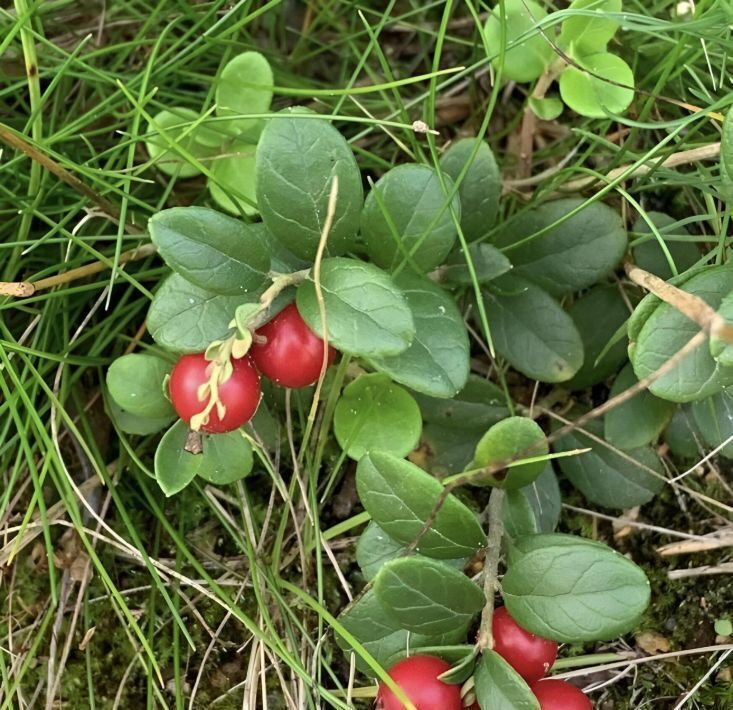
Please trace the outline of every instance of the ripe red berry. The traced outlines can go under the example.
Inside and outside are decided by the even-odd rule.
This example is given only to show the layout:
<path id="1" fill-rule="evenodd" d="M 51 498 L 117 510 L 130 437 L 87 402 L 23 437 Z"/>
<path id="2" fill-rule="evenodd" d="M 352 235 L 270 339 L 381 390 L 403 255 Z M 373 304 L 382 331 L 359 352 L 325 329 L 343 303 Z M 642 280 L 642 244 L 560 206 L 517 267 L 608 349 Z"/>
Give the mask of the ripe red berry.
<path id="1" fill-rule="evenodd" d="M 583 692 L 566 681 L 554 679 L 546 679 L 531 684 L 530 688 L 539 702 L 541 710 L 593 710 L 591 702 Z"/>
<path id="2" fill-rule="evenodd" d="M 266 338 L 266 343 L 254 342 L 251 349 L 251 355 L 259 371 L 275 383 L 285 387 L 298 388 L 313 384 L 319 378 L 324 357 L 323 340 L 310 329 L 300 315 L 294 302 L 288 306 L 267 323 L 257 330 L 256 335 Z M 335 358 L 336 350 L 329 345 L 328 352 L 327 365 L 331 364 Z"/>
<path id="3" fill-rule="evenodd" d="M 251 419 L 257 409 L 260 399 L 259 376 L 249 357 L 231 360 L 233 371 L 230 377 L 218 387 L 219 399 L 227 411 L 221 419 L 215 406 L 211 411 L 208 422 L 201 427 L 202 431 L 209 433 L 223 433 L 235 430 Z M 208 394 L 203 400 L 199 399 L 199 387 L 209 381 L 213 363 L 206 360 L 203 353 L 182 356 L 171 372 L 169 386 L 172 404 L 181 419 L 188 423 L 194 415 L 201 413 L 206 407 L 209 400 Z"/>
<path id="4" fill-rule="evenodd" d="M 431 656 L 412 656 L 397 663 L 389 670 L 389 674 L 400 687 L 418 710 L 462 710 L 460 686 L 447 684 L 437 678 L 450 668 L 450 664 L 439 658 Z M 377 698 L 377 710 L 403 710 L 404 705 L 385 684 L 380 683 Z"/>
<path id="5" fill-rule="evenodd" d="M 511 617 L 505 607 L 500 607 L 494 611 L 492 627 L 494 643 L 494 650 L 504 658 L 528 683 L 534 682 L 545 676 L 556 660 L 558 647 L 557 643 L 537 636 L 521 628 Z"/>

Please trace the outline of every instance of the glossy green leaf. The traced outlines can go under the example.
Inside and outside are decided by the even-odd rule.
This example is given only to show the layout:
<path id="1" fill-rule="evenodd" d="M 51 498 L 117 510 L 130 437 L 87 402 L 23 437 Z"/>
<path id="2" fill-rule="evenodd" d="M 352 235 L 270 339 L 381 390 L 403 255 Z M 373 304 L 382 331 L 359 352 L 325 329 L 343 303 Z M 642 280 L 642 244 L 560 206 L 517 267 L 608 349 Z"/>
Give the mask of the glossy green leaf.
<path id="1" fill-rule="evenodd" d="M 256 203 L 256 146 L 251 144 L 236 143 L 227 150 L 227 155 L 212 161 L 211 176 L 207 183 L 211 196 L 218 206 L 227 211 L 236 214 L 255 215 L 258 211 Z"/>
<path id="2" fill-rule="evenodd" d="M 440 675 L 439 679 L 445 683 L 461 685 L 473 676 L 478 650 L 474 647 L 468 645 L 461 647 L 459 646 L 450 648 L 455 654 L 462 653 L 458 660 L 454 660 L 451 668 Z M 446 655 L 439 652 L 439 657 L 447 660 Z M 423 654 L 426 652 L 420 649 L 419 653 Z"/>
<path id="3" fill-rule="evenodd" d="M 475 671 L 475 690 L 478 704 L 481 710 L 540 710 L 540 704 L 522 677 L 496 652 L 491 649 L 483 652 Z"/>
<path id="4" fill-rule="evenodd" d="M 566 219 L 559 225 L 523 244 L 514 246 L 547 228 L 584 204 L 583 198 L 566 198 L 547 203 L 526 212 L 498 235 L 495 242 L 512 262 L 515 273 L 532 281 L 552 295 L 558 296 L 592 286 L 613 272 L 627 249 L 627 237 L 620 214 L 599 201 L 586 206 L 578 213 Z"/>
<path id="5" fill-rule="evenodd" d="M 623 449 L 633 449 L 655 442 L 671 418 L 676 408 L 674 403 L 657 398 L 646 389 L 608 412 L 604 419 L 604 438 L 613 446 Z M 616 377 L 609 393 L 609 399 L 620 394 L 639 383 L 629 363 Z"/>
<path id="6" fill-rule="evenodd" d="M 552 121 L 558 118 L 561 114 L 564 107 L 561 100 L 553 97 L 539 99 L 531 96 L 528 100 L 528 104 L 530 108 L 537 117 L 543 120 Z"/>
<path id="7" fill-rule="evenodd" d="M 107 403 L 107 411 L 115 426 L 127 434 L 147 436 L 158 432 L 169 427 L 176 417 L 175 413 L 161 418 L 155 418 L 145 417 L 133 414 L 124 410 L 110 397 Z"/>
<path id="8" fill-rule="evenodd" d="M 184 449 L 189 432 L 188 424 L 179 420 L 163 435 L 155 453 L 154 462 L 154 469 L 156 480 L 164 493 L 168 497 L 177 493 L 184 489 L 193 479 L 197 475 L 203 459 L 202 455 L 189 453 Z"/>
<path id="9" fill-rule="evenodd" d="M 664 439 L 673 455 L 685 460 L 699 459 L 703 454 L 703 438 L 696 425 L 691 409 L 691 405 L 686 405 L 678 408 L 671 420 L 664 433 Z"/>
<path id="10" fill-rule="evenodd" d="M 418 392 L 437 397 L 451 398 L 465 386 L 469 372 L 469 342 L 462 316 L 451 297 L 438 285 L 426 278 L 406 270 L 394 278 L 395 283 L 405 296 L 411 310 L 416 331 L 411 345 L 400 354 L 371 360 L 371 364 L 378 370 L 387 374 L 394 380 Z"/>
<path id="11" fill-rule="evenodd" d="M 713 449 L 725 444 L 718 453 L 729 459 L 733 458 L 733 388 L 727 388 L 719 393 L 703 400 L 691 403 L 691 409 L 696 427 L 705 443 Z"/>
<path id="12" fill-rule="evenodd" d="M 211 292 L 234 296 L 257 296 L 268 280 L 270 257 L 265 246 L 250 226 L 241 221 L 204 207 L 174 207 L 160 212 L 153 216 L 148 223 L 152 241 L 165 261 L 172 269 L 194 285 Z"/>
<path id="13" fill-rule="evenodd" d="M 608 508 L 625 509 L 649 502 L 664 487 L 663 467 L 655 451 L 650 447 L 641 447 L 621 453 L 607 447 L 576 431 L 563 437 L 553 445 L 558 452 L 590 447 L 591 451 L 575 456 L 556 459 L 561 471 L 589 501 Z M 595 420 L 586 423 L 583 428 L 593 435 L 603 439 L 603 424 Z"/>
<path id="14" fill-rule="evenodd" d="M 381 665 L 388 667 L 400 657 L 417 648 L 426 647 L 441 647 L 465 641 L 466 627 L 456 626 L 447 633 L 434 636 L 411 633 L 402 628 L 386 613 L 378 601 L 372 588 L 341 612 L 339 620 L 346 630 L 354 636 Z M 356 666 L 360 671 L 369 673 L 371 669 L 356 655 Z M 344 651 L 349 651 L 350 647 L 343 637 L 336 634 L 336 642 Z"/>
<path id="15" fill-rule="evenodd" d="M 619 337 L 609 348 L 609 343 L 614 339 L 615 335 L 628 319 L 630 315 L 626 299 L 617 285 L 598 285 L 583 295 L 572 304 L 568 311 L 583 341 L 584 355 L 583 365 L 574 376 L 564 386 L 572 390 L 580 390 L 602 383 L 617 371 L 627 359 L 626 347 L 627 343 L 626 337 Z"/>
<path id="16" fill-rule="evenodd" d="M 583 362 L 583 345 L 578 331 L 570 317 L 552 297 L 539 287 L 528 281 L 513 275 L 506 275 L 492 282 L 492 291 L 484 290 L 485 301 L 489 324 L 496 351 L 517 370 L 526 376 L 540 381 L 554 383 L 569 380 L 580 368 Z"/>
<path id="17" fill-rule="evenodd" d="M 524 536 L 538 533 L 537 521 L 533 510 L 526 496 L 519 490 L 508 490 L 503 500 L 502 513 L 502 517 L 504 528 L 504 534 L 513 539 Z"/>
<path id="18" fill-rule="evenodd" d="M 263 114 L 269 111 L 273 95 L 273 86 L 274 82 L 272 70 L 267 60 L 260 52 L 248 51 L 236 56 L 227 63 L 216 81 L 216 115 L 222 117 L 233 116 L 232 120 L 226 122 L 225 127 L 228 131 L 237 134 L 244 134 L 252 143 L 256 141 L 264 125 L 264 119 L 240 117 L 250 114 Z"/>
<path id="19" fill-rule="evenodd" d="M 512 416 L 493 425 L 478 442 L 473 461 L 469 465 L 470 470 L 497 465 L 503 465 L 511 460 L 515 461 L 549 454 L 549 447 L 544 433 L 534 420 L 526 417 Z M 545 461 L 538 461 L 519 465 L 512 465 L 500 471 L 492 477 L 474 482 L 481 485 L 490 485 L 511 490 L 516 490 L 530 484 L 538 477 L 545 467 Z"/>
<path id="20" fill-rule="evenodd" d="M 506 531 L 509 536 L 515 539 L 522 536 L 540 532 L 545 533 L 550 533 L 554 531 L 559 521 L 562 503 L 558 482 L 549 460 L 540 475 L 530 484 L 516 491 L 508 491 L 505 500 L 503 515 Z"/>
<path id="21" fill-rule="evenodd" d="M 457 234 L 439 178 L 434 169 L 424 165 L 404 164 L 391 169 L 376 182 L 367 197 L 361 217 L 361 231 L 369 258 L 380 267 L 391 270 L 407 259 L 423 271 L 428 271 L 441 264 L 454 245 Z M 461 214 L 460 197 L 454 196 L 452 206 L 459 218 Z M 445 181 L 448 191 L 454 184 L 446 175 Z"/>
<path id="22" fill-rule="evenodd" d="M 710 353 L 717 363 L 725 367 L 729 367 L 733 366 L 733 344 L 722 338 L 717 335 L 711 334 L 709 345 Z M 716 313 L 729 324 L 733 324 L 733 292 L 732 292 L 723 297 Z"/>
<path id="23" fill-rule="evenodd" d="M 382 567 L 374 581 L 374 590 L 377 598 L 384 611 L 401 627 L 414 633 L 433 635 L 449 633 L 457 627 L 466 627 L 485 604 L 485 597 L 481 588 L 462 573 L 441 562 L 421 557 L 405 557 L 389 562 Z"/>
<path id="24" fill-rule="evenodd" d="M 569 6 L 568 11 L 585 11 L 592 14 L 579 14 L 567 17 L 562 23 L 559 41 L 560 46 L 567 50 L 572 47 L 574 53 L 582 55 L 597 52 L 605 47 L 615 34 L 619 26 L 618 21 L 609 17 L 608 13 L 619 13 L 622 9 L 622 0 L 575 0 Z"/>
<path id="25" fill-rule="evenodd" d="M 521 557 L 535 551 L 540 551 L 546 548 L 567 547 L 574 547 L 578 545 L 586 545 L 603 551 L 608 549 L 607 544 L 576 535 L 561 533 L 551 533 L 549 534 L 542 534 L 530 535 L 513 540 L 510 546 L 508 546 L 508 558 L 507 565 L 510 566 Z"/>
<path id="26" fill-rule="evenodd" d="M 155 341 L 164 348 L 181 353 L 203 352 L 215 340 L 225 339 L 231 332 L 230 324 L 236 309 L 243 301 L 256 299 L 256 293 L 249 299 L 242 296 L 225 296 L 202 289 L 189 282 L 179 275 L 174 273 L 165 280 L 155 294 L 148 313 L 148 328 Z"/>
<path id="27" fill-rule="evenodd" d="M 677 269 L 677 273 L 682 273 L 693 266 L 701 258 L 701 253 L 695 242 L 690 240 L 688 231 L 682 226 L 677 226 L 677 220 L 664 213 L 656 212 L 649 212 L 646 216 L 656 227 Z M 654 274 L 665 280 L 671 278 L 673 274 L 667 258 L 656 236 L 652 236 L 647 240 L 635 245 L 632 250 L 634 262 L 641 268 Z M 651 229 L 647 221 L 639 217 L 634 223 L 632 231 L 639 235 L 652 235 Z M 688 237 L 688 241 L 679 241 L 680 237 Z"/>
<path id="28" fill-rule="evenodd" d="M 521 82 L 530 82 L 540 77 L 550 63 L 554 55 L 552 45 L 543 35 L 537 26 L 547 16 L 547 12 L 534 0 L 504 0 L 506 49 L 503 59 L 503 79 Z M 502 64 L 501 49 L 502 23 L 501 2 L 494 7 L 485 27 L 485 38 L 494 68 L 498 70 Z"/>
<path id="29" fill-rule="evenodd" d="M 699 326 L 667 303 L 655 305 L 655 300 L 647 301 L 646 316 L 630 349 L 631 360 L 637 377 L 641 379 L 656 371 L 671 357 L 684 347 L 699 330 Z M 659 397 L 677 402 L 686 402 L 704 398 L 714 394 L 733 383 L 733 367 L 726 367 L 714 360 L 705 343 L 682 359 L 672 370 L 664 374 L 650 386 L 650 391 Z M 733 266 L 711 266 L 687 279 L 681 286 L 682 290 L 698 295 L 714 309 L 719 307 L 724 296 L 733 290 Z"/>
<path id="30" fill-rule="evenodd" d="M 408 302 L 402 292 L 385 272 L 371 264 L 347 258 L 332 258 L 323 260 L 321 268 L 321 285 L 327 316 L 328 340 L 339 351 L 367 357 L 379 357 L 399 354 L 409 347 L 415 335 L 415 325 Z M 320 311 L 314 281 L 308 280 L 299 287 L 297 294 L 297 304 L 299 312 L 310 328 L 320 336 L 323 332 Z"/>
<path id="31" fill-rule="evenodd" d="M 432 513 L 443 491 L 443 485 L 432 476 L 411 463 L 388 454 L 374 452 L 363 457 L 357 466 L 356 483 L 360 500 L 371 517 L 393 539 L 405 545 L 413 543 Z M 443 559 L 452 559 L 472 555 L 486 543 L 486 537 L 474 513 L 452 494 L 447 497 L 430 528 L 421 539 L 416 550 L 423 555 Z"/>
<path id="32" fill-rule="evenodd" d="M 153 117 L 147 127 L 145 146 L 148 153 L 158 170 L 166 175 L 188 178 L 201 174 L 199 168 L 190 163 L 181 153 L 176 151 L 172 144 L 199 161 L 205 161 L 216 152 L 216 142 L 213 148 L 209 143 L 218 139 L 217 134 L 210 129 L 200 125 L 192 129 L 192 125 L 200 119 L 200 115 L 194 111 L 186 108 L 177 107 L 170 110 L 162 110 Z"/>
<path id="33" fill-rule="evenodd" d="M 568 66 L 559 77 L 560 94 L 566 105 L 580 115 L 595 118 L 605 118 L 610 114 L 621 114 L 628 108 L 634 97 L 634 78 L 633 71 L 623 59 L 611 53 L 600 52 L 575 58 L 580 67 Z"/>
<path id="34" fill-rule="evenodd" d="M 642 569 L 622 555 L 605 546 L 589 545 L 584 542 L 554 546 L 550 538 L 545 545 L 512 559 L 502 582 L 502 592 L 505 604 L 513 619 L 525 629 L 542 637 L 562 642 L 575 643 L 583 641 L 611 640 L 634 629 L 649 604 L 650 596 L 650 585 Z"/>
<path id="35" fill-rule="evenodd" d="M 327 240 L 327 253 L 333 255 L 341 254 L 349 249 L 358 230 L 363 198 L 361 175 L 350 147 L 336 128 L 326 119 L 314 118 L 312 112 L 302 108 L 284 110 L 269 121 L 258 144 L 256 163 L 256 185 L 257 203 L 264 222 L 273 235 L 298 257 L 310 260 L 314 259 L 324 226 L 333 178 L 338 178 L 338 193 L 333 223 Z"/>
<path id="36" fill-rule="evenodd" d="M 228 433 L 203 436 L 201 460 L 197 475 L 210 483 L 218 485 L 226 485 L 248 476 L 252 470 L 253 464 L 253 454 L 251 444 L 239 429 Z"/>
<path id="37" fill-rule="evenodd" d="M 508 258 L 494 246 L 486 243 L 469 245 L 469 253 L 474 269 L 477 282 L 481 284 L 487 283 L 512 270 L 512 265 Z M 460 285 L 471 285 L 473 282 L 464 253 L 460 250 L 452 253 L 447 259 L 445 264 L 440 270 L 443 279 L 446 283 Z"/>
<path id="38" fill-rule="evenodd" d="M 442 156 L 440 160 L 440 167 L 455 183 L 466 166 L 477 143 L 479 147 L 459 187 L 459 194 L 461 209 L 461 229 L 466 240 L 470 242 L 477 240 L 486 235 L 495 221 L 498 214 L 502 185 L 501 174 L 492 151 L 487 143 L 473 138 L 466 138 L 454 142 Z"/>
<path id="39" fill-rule="evenodd" d="M 415 449 L 419 441 L 422 425 L 420 410 L 414 398 L 403 388 L 392 383 L 386 375 L 378 373 L 361 376 L 346 386 L 336 405 L 334 413 L 334 433 L 339 444 L 349 457 L 358 461 L 364 455 L 373 451 L 386 452 L 402 458 Z"/>
<path id="40" fill-rule="evenodd" d="M 170 363 L 154 355 L 135 353 L 116 358 L 107 371 L 106 382 L 110 395 L 119 407 L 130 414 L 144 418 L 163 419 L 172 417 L 175 413 L 171 404 L 164 391 L 165 378 L 170 374 L 172 367 Z"/>

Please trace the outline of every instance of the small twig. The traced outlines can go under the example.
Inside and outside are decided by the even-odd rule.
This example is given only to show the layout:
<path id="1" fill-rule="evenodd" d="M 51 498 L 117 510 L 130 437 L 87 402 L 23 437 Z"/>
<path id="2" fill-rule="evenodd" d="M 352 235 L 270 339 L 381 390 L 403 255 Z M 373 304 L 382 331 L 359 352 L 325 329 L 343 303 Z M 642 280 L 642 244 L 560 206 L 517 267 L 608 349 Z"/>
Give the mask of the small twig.
<path id="1" fill-rule="evenodd" d="M 492 628 L 494 609 L 494 600 L 498 584 L 498 571 L 501 549 L 501 543 L 504 530 L 502 514 L 505 493 L 503 489 L 495 488 L 491 492 L 488 509 L 488 540 L 483 575 L 483 585 L 486 598 L 486 604 L 483 610 L 477 642 L 479 652 L 493 648 L 493 637 Z"/>
<path id="2" fill-rule="evenodd" d="M 733 547 L 733 532 L 729 531 L 720 531 L 706 536 L 700 536 L 680 542 L 669 543 L 656 549 L 656 552 L 662 556 L 670 556 L 692 554 L 728 547 Z"/>
<path id="3" fill-rule="evenodd" d="M 708 565 L 695 568 L 686 568 L 668 571 L 667 577 L 671 580 L 677 580 L 687 578 L 702 576 L 709 576 L 721 574 L 733 574 L 733 562 L 725 562 L 718 565 Z"/>

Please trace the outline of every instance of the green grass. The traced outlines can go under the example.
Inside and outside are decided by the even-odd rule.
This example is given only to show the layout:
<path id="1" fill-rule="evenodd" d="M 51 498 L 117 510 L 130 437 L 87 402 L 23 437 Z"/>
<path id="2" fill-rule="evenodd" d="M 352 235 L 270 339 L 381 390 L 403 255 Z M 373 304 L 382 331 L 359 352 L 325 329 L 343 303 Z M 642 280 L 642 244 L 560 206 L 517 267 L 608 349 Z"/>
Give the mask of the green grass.
<path id="1" fill-rule="evenodd" d="M 271 445 L 262 452 L 257 475 L 224 489 L 196 486 L 166 500 L 150 476 L 156 437 L 131 439 L 111 428 L 100 386 L 107 363 L 138 343 L 151 294 L 166 271 L 156 257 L 149 258 L 19 300 L 0 301 L 0 708 L 42 707 L 57 700 L 72 708 L 345 707 L 350 667 L 328 633 L 329 622 L 360 584 L 349 536 L 359 531 L 360 509 L 349 507 L 348 474 L 328 433 L 334 402 L 329 400 L 310 442 L 297 449 L 311 404 L 306 394 L 278 404 L 289 412 L 287 428 L 260 421 L 256 431 Z M 3 281 L 39 280 L 100 259 L 114 266 L 122 252 L 143 243 L 145 220 L 164 206 L 210 203 L 202 180 L 170 181 L 149 167 L 143 147 L 148 116 L 169 105 L 208 111 L 213 105 L 213 78 L 230 57 L 250 47 L 264 52 L 274 67 L 278 92 L 274 108 L 301 102 L 336 116 L 366 174 L 376 177 L 389 166 L 412 159 L 434 164 L 447 140 L 458 133 L 486 135 L 510 179 L 518 165 L 512 137 L 521 121 L 522 92 L 492 85 L 485 48 L 476 25 L 486 17 L 484 2 L 458 2 L 235 2 L 18 0 L 0 11 L 0 122 L 114 205 L 122 218 L 118 224 L 72 187 L 9 146 L 0 146 L 0 255 Z M 719 140 L 719 126 L 709 115 L 731 106 L 731 9 L 722 0 L 698 0 L 695 18 L 676 22 L 671 13 L 677 2 L 626 1 L 623 40 L 614 47 L 635 69 L 639 92 L 627 120 L 588 121 L 566 111 L 535 147 L 533 175 L 571 159 L 527 192 L 510 188 L 502 204 L 504 222 L 581 176 L 596 175 L 600 189 L 588 194 L 621 208 L 666 209 L 711 245 L 710 260 L 726 259 L 731 221 L 715 194 L 719 175 L 714 162 L 700 162 L 638 178 L 603 179 L 615 167 L 656 161 Z M 641 532 L 620 546 L 638 556 L 652 575 L 656 602 L 644 624 L 670 637 L 673 650 L 708 644 L 713 620 L 730 613 L 731 583 L 724 577 L 670 584 L 653 548 L 669 538 Z M 708 654 L 678 664 L 648 665 L 598 692 L 618 707 L 670 707 L 702 677 L 715 658 Z M 664 495 L 649 517 L 663 527 L 704 532 L 730 519 L 730 508 L 711 508 L 701 495 L 730 503 L 729 492 L 710 478 L 691 476 L 680 496 Z M 712 679 L 696 692 L 687 707 L 724 708 L 732 705 L 731 688 Z M 610 528 L 590 529 L 587 517 L 568 513 L 563 526 L 612 539 Z M 409 129 L 418 118 L 441 133 L 425 137 Z M 664 630 L 670 615 L 678 620 L 673 633 Z M 719 562 L 724 554 L 707 554 L 705 562 Z"/>

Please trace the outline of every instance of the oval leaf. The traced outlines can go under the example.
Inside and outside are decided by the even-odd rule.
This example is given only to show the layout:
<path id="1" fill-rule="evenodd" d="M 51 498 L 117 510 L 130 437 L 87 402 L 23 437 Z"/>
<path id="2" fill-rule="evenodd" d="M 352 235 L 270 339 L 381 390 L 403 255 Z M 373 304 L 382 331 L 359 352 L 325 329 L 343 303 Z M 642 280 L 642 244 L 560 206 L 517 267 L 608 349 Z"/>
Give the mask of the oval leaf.
<path id="1" fill-rule="evenodd" d="M 327 249 L 328 254 L 341 254 L 348 250 L 358 230 L 363 198 L 363 192 L 361 176 L 352 152 L 342 135 L 327 120 L 313 117 L 312 112 L 302 109 L 287 109 L 271 119 L 261 136 L 257 149 L 256 170 L 257 202 L 264 222 L 273 235 L 298 257 L 313 260 L 323 231 L 332 181 L 334 177 L 338 177 L 338 195 L 333 223 L 328 236 Z"/>
<path id="2" fill-rule="evenodd" d="M 489 244 L 482 243 L 469 245 L 469 255 L 473 264 L 476 281 L 480 284 L 488 283 L 511 270 L 512 265 L 508 258 L 495 247 Z M 463 251 L 456 251 L 448 257 L 440 272 L 442 278 L 446 283 L 461 285 L 471 285 L 473 280 L 467 264 L 467 260 Z"/>
<path id="3" fill-rule="evenodd" d="M 171 418 L 175 413 L 171 404 L 164 391 L 164 383 L 172 368 L 171 364 L 159 357 L 152 355 L 135 353 L 126 355 L 116 359 L 110 366 L 107 372 L 106 382 L 110 395 L 117 405 L 128 413 L 138 417 L 157 419 Z"/>
<path id="4" fill-rule="evenodd" d="M 457 627 L 466 627 L 485 604 L 486 600 L 482 589 L 462 573 L 443 563 L 422 557 L 408 557 L 394 560 L 383 566 L 374 581 L 374 590 L 377 598 L 386 613 L 401 627 L 414 633 L 432 635 L 449 633 Z"/>
<path id="5" fill-rule="evenodd" d="M 128 434 L 145 436 L 156 433 L 170 426 L 172 422 L 176 417 L 175 414 L 161 418 L 155 418 L 143 417 L 132 414 L 124 410 L 110 397 L 107 402 L 107 412 L 116 427 Z"/>
<path id="6" fill-rule="evenodd" d="M 365 456 L 358 462 L 356 478 L 357 490 L 361 501 L 373 520 L 393 539 L 405 545 L 412 544 L 431 515 L 443 491 L 443 485 L 429 474 L 413 464 L 388 454 L 374 452 Z M 422 555 L 443 559 L 454 559 L 472 555 L 486 544 L 486 537 L 474 513 L 450 493 L 438 513 L 430 528 L 421 539 L 417 549 Z"/>
<path id="7" fill-rule="evenodd" d="M 211 175 L 207 183 L 211 196 L 218 206 L 234 214 L 254 215 L 258 213 L 256 202 L 256 145 L 237 143 L 228 149 L 226 157 L 218 158 L 212 162 Z"/>
<path id="8" fill-rule="evenodd" d="M 540 705 L 527 684 L 517 672 L 496 652 L 492 650 L 485 650 L 475 669 L 475 689 L 477 701 L 481 710 L 540 710 Z"/>
<path id="9" fill-rule="evenodd" d="M 453 247 L 457 234 L 440 181 L 435 171 L 428 166 L 413 164 L 403 164 L 390 170 L 378 180 L 367 197 L 361 217 L 361 230 L 370 259 L 379 266 L 386 269 L 393 269 L 404 261 L 409 261 L 422 271 L 428 271 L 441 264 Z M 456 195 L 451 203 L 458 217 L 461 213 L 460 199 Z M 453 182 L 446 177 L 447 189 L 452 190 Z"/>
<path id="10" fill-rule="evenodd" d="M 387 374 L 394 380 L 418 392 L 437 397 L 451 398 L 464 387 L 469 373 L 469 341 L 463 320 L 457 306 L 445 291 L 428 279 L 409 272 L 403 272 L 393 279 L 406 298 L 411 310 L 416 331 L 411 346 L 399 355 L 371 360 L 372 365 L 378 370 Z"/>
<path id="11" fill-rule="evenodd" d="M 193 479 L 197 474 L 202 461 L 202 455 L 189 453 L 184 449 L 189 432 L 188 424 L 179 420 L 164 434 L 157 448 L 154 459 L 154 469 L 156 480 L 164 493 L 168 497 L 183 490 Z"/>
<path id="12" fill-rule="evenodd" d="M 250 226 L 241 221 L 204 207 L 177 207 L 160 211 L 149 220 L 150 237 L 165 261 L 172 269 L 194 285 L 212 292 L 227 295 L 253 296 L 258 294 L 267 281 L 267 275 L 270 268 L 270 257 L 263 242 Z"/>
<path id="13" fill-rule="evenodd" d="M 677 220 L 664 213 L 656 212 L 647 212 L 646 220 L 639 216 L 635 222 L 631 231 L 638 235 L 651 235 L 652 231 L 647 220 L 653 223 L 662 238 L 664 244 L 672 259 L 679 274 L 694 266 L 701 257 L 701 253 L 696 243 L 691 238 L 684 226 L 678 226 Z M 671 278 L 673 274 L 669 261 L 655 234 L 646 240 L 634 245 L 632 252 L 634 261 L 639 267 L 656 275 L 665 280 Z"/>
<path id="14" fill-rule="evenodd" d="M 251 444 L 239 429 L 225 434 L 203 435 L 203 451 L 200 456 L 201 460 L 197 473 L 202 478 L 210 483 L 218 485 L 226 485 L 247 477 L 251 472 L 253 465 L 253 454 Z"/>
<path id="15" fill-rule="evenodd" d="M 549 539 L 546 545 L 537 544 L 537 549 L 513 559 L 502 582 L 502 591 L 505 603 L 512 618 L 525 629 L 541 637 L 558 641 L 572 643 L 613 639 L 634 629 L 648 605 L 650 597 L 650 585 L 643 571 L 630 560 L 609 548 L 581 542 L 556 546 Z"/>
<path id="16" fill-rule="evenodd" d="M 377 357 L 399 354 L 408 348 L 415 334 L 415 326 L 410 308 L 405 297 L 389 276 L 379 268 L 367 263 L 347 258 L 330 258 L 323 261 L 321 269 L 321 285 L 327 316 L 328 337 L 330 344 L 342 352 L 369 357 Z M 300 286 L 297 293 L 297 308 L 304 320 L 315 333 L 322 337 L 323 331 L 320 311 L 314 282 L 309 280 Z"/>
<path id="17" fill-rule="evenodd" d="M 334 416 L 334 433 L 339 444 L 349 457 L 358 461 L 363 455 L 372 451 L 379 451 L 393 454 L 401 458 L 416 448 L 420 437 L 422 422 L 420 411 L 416 402 L 405 389 L 394 384 L 383 374 L 376 373 L 360 376 L 346 387 L 336 405 Z"/>
<path id="18" fill-rule="evenodd" d="M 619 13 L 622 9 L 622 0 L 574 0 L 570 5 L 567 12 L 569 14 L 574 11 L 585 11 L 592 14 L 579 14 L 567 17 L 562 23 L 559 43 L 566 50 L 572 46 L 575 52 L 582 54 L 596 52 L 605 47 L 615 34 L 619 26 L 618 21 L 608 17 L 608 13 Z"/>
<path id="19" fill-rule="evenodd" d="M 692 403 L 691 408 L 697 430 L 706 444 L 715 449 L 725 443 L 719 454 L 727 458 L 733 458 L 733 388 L 728 388 L 710 398 Z M 693 435 L 693 443 L 695 450 L 694 457 L 697 453 L 698 447 L 695 443 Z"/>

